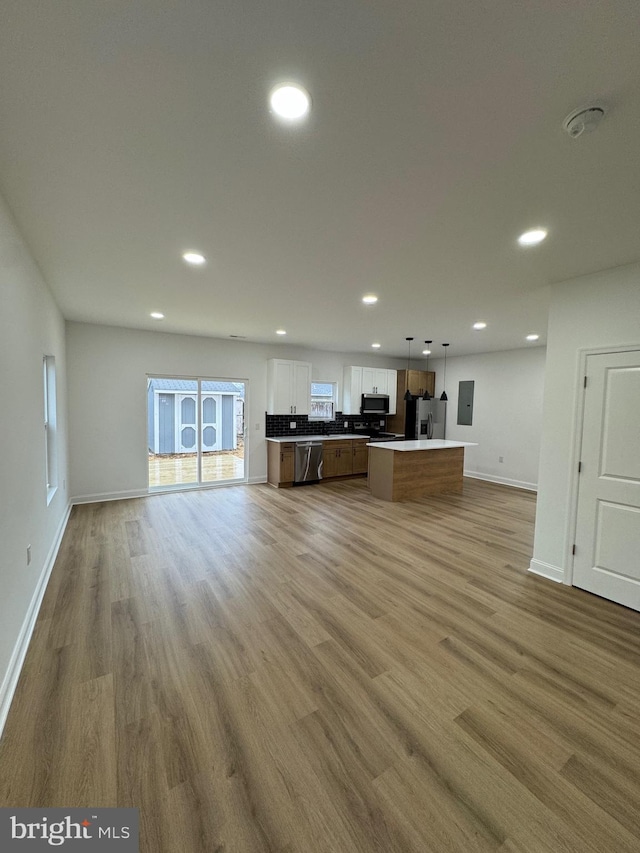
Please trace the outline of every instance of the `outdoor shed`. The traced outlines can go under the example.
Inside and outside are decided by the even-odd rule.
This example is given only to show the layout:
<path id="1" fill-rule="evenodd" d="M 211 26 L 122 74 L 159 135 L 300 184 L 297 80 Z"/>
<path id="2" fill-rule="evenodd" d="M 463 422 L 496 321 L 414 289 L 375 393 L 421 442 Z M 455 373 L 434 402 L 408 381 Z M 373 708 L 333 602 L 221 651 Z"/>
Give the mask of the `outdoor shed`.
<path id="1" fill-rule="evenodd" d="M 201 411 L 198 419 L 198 380 L 162 378 L 148 378 L 148 447 L 150 452 L 158 455 L 169 454 L 196 453 L 197 449 L 197 429 L 201 430 L 202 452 L 237 449 L 238 421 L 241 413 L 243 386 L 235 383 L 218 381 L 201 381 Z"/>

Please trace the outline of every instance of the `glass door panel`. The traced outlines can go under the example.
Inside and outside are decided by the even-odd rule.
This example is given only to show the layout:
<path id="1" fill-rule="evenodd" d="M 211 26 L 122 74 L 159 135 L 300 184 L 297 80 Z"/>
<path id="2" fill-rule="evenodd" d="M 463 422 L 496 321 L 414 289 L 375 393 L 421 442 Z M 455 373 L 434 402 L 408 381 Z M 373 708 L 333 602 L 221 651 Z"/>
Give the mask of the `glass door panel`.
<path id="1" fill-rule="evenodd" d="M 149 377 L 147 385 L 148 407 L 148 434 L 149 488 L 162 488 L 198 484 L 197 404 L 198 380 L 160 377 Z"/>
<path id="2" fill-rule="evenodd" d="M 237 382 L 201 380 L 202 463 L 202 482 L 208 484 L 220 482 L 246 481 L 244 453 L 244 417 L 245 383 Z"/>
<path id="3" fill-rule="evenodd" d="M 244 422 L 245 382 L 239 382 L 205 379 L 187 379 L 164 377 L 147 377 L 149 480 L 149 489 L 174 488 L 223 482 L 247 482 L 244 455 L 245 426 Z"/>

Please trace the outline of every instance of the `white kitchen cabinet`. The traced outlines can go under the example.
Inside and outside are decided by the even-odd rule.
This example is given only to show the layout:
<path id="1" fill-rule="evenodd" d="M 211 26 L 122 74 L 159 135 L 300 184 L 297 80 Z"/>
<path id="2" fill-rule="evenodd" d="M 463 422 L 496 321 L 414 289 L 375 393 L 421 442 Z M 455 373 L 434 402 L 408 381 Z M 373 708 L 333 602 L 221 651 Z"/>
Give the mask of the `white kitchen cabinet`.
<path id="1" fill-rule="evenodd" d="M 397 371 L 388 369 L 353 366 L 344 367 L 343 387 L 343 414 L 360 414 L 361 396 L 364 393 L 384 394 L 389 396 L 390 414 L 396 414 L 396 393 Z"/>
<path id="2" fill-rule="evenodd" d="M 397 371 L 393 370 L 387 370 L 388 378 L 389 409 L 389 415 L 395 415 L 397 411 Z"/>
<path id="3" fill-rule="evenodd" d="M 343 403 L 342 410 L 345 415 L 359 414 L 360 408 L 362 389 L 362 368 L 353 366 L 344 368 L 343 377 Z"/>
<path id="4" fill-rule="evenodd" d="M 267 414 L 292 415 L 308 415 L 310 411 L 311 373 L 311 364 L 306 362 L 292 361 L 280 359 L 269 359 L 267 363 Z"/>
<path id="5" fill-rule="evenodd" d="M 389 371 L 386 369 L 363 368 L 362 369 L 362 393 L 387 394 L 389 393 L 388 387 L 389 381 L 388 373 L 394 373 L 394 382 L 395 380 L 395 371 Z"/>

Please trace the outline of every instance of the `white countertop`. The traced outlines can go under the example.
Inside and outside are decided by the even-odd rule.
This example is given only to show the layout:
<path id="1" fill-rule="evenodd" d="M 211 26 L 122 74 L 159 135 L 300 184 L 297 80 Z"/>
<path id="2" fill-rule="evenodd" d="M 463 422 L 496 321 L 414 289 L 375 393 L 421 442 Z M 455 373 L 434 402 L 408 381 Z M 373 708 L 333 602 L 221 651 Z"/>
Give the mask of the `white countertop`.
<path id="1" fill-rule="evenodd" d="M 423 439 L 419 440 L 394 441 L 386 442 L 372 442 L 366 446 L 389 450 L 398 451 L 410 451 L 437 450 L 462 447 L 477 446 L 477 443 L 434 439 Z"/>
<path id="2" fill-rule="evenodd" d="M 305 436 L 301 435 L 270 437 L 265 438 L 268 441 L 279 443 L 295 443 L 311 441 L 320 441 L 343 440 L 362 439 L 367 440 L 366 436 L 351 434 L 334 434 L 329 436 L 323 435 L 311 435 Z"/>

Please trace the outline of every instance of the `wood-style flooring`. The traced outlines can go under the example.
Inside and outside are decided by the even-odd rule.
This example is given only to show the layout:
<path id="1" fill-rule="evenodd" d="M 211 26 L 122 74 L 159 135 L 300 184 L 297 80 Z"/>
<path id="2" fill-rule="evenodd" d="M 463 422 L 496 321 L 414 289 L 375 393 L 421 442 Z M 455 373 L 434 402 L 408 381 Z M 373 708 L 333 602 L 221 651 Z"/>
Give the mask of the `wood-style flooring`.
<path id="1" fill-rule="evenodd" d="M 640 613 L 526 573 L 532 549 L 534 494 L 465 479 L 463 494 L 393 504 L 371 498 L 362 479 L 284 490 L 263 486 L 233 487 L 74 507 L 46 594 L 0 748 L 0 806 L 138 806 L 143 853 L 352 853 L 472 853 L 479 850 L 512 853 L 639 853 L 640 844 Z"/>

